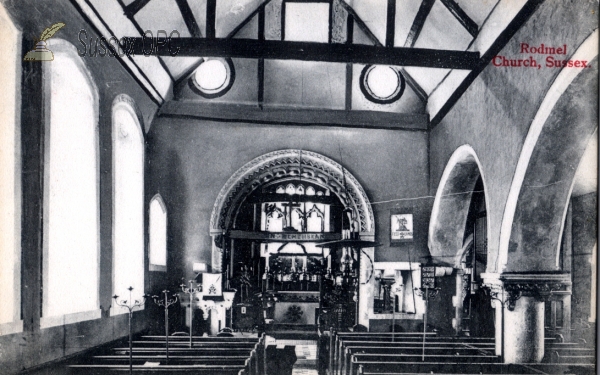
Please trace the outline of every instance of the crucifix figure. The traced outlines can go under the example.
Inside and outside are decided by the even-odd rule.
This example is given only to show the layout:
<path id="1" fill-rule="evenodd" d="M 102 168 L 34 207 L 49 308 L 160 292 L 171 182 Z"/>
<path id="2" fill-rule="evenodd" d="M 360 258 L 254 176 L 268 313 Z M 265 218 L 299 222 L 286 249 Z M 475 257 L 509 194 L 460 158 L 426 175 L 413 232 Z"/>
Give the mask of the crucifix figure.
<path id="1" fill-rule="evenodd" d="M 284 208 L 284 213 L 287 226 L 283 227 L 284 231 L 297 231 L 292 225 L 292 213 L 294 208 L 299 208 L 301 205 L 297 202 L 290 202 L 286 203 L 281 203 Z M 300 214 L 301 221 L 301 225 L 304 229 L 305 218 L 305 214 L 299 210 L 296 211 Z"/>

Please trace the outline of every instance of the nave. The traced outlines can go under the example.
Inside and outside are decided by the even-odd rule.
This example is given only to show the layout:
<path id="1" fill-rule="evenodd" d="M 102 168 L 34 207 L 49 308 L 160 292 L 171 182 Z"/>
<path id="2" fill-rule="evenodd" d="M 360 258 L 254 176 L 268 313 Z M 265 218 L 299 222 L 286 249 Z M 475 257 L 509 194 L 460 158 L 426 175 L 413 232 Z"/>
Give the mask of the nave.
<path id="1" fill-rule="evenodd" d="M 562 373 L 595 374 L 595 349 L 576 343 L 566 343 L 551 339 L 546 339 L 546 351 L 541 363 L 504 364 L 500 356 L 495 354 L 495 344 L 492 338 L 460 337 L 446 337 L 431 333 L 425 335 L 417 332 L 383 333 L 351 332 L 336 332 L 332 330 L 322 335 L 317 341 L 297 340 L 279 340 L 263 335 L 257 338 L 255 334 L 222 334 L 215 337 L 193 337 L 192 342 L 185 336 L 172 336 L 167 344 L 164 336 L 141 335 L 133 340 L 130 347 L 125 339 L 119 343 L 102 348 L 54 369 L 52 374 L 88 374 L 99 375 L 128 371 L 145 374 L 169 374 L 173 373 L 239 375 L 276 374 L 307 375 L 327 374 L 348 375 L 381 374 L 415 374 L 424 373 L 447 374 L 546 374 L 557 373 L 557 369 Z"/>

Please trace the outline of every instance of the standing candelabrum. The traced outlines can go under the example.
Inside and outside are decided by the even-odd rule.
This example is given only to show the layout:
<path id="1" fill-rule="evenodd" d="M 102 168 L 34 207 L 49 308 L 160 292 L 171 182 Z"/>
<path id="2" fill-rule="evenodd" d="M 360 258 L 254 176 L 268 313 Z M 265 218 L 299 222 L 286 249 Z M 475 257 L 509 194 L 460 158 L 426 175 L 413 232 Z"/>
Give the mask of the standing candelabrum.
<path id="1" fill-rule="evenodd" d="M 169 299 L 169 290 L 163 290 L 162 292 L 164 299 L 157 295 L 153 295 L 152 297 L 155 304 L 164 308 L 165 320 L 165 329 L 166 351 L 166 361 L 168 364 L 169 360 L 169 324 L 168 311 L 169 307 L 176 303 L 179 300 L 176 294 L 171 295 L 172 299 Z"/>
<path id="2" fill-rule="evenodd" d="M 429 299 L 434 299 L 438 294 L 441 288 L 436 287 L 424 286 L 426 287 L 416 288 L 415 289 L 416 294 L 424 298 L 425 304 L 425 308 L 423 320 L 423 330 L 422 353 L 422 361 L 426 360 L 425 359 L 425 345 L 427 329 L 428 307 L 428 303 Z"/>
<path id="3" fill-rule="evenodd" d="M 193 295 L 201 291 L 202 291 L 202 285 L 196 284 L 198 286 L 194 287 L 194 280 L 189 280 L 189 288 L 184 284 L 180 285 L 183 292 L 189 295 L 189 302 L 190 302 L 189 306 L 190 310 L 189 330 L 189 347 L 191 348 L 193 344 L 192 342 L 193 338 L 192 332 L 193 320 Z"/>
<path id="4" fill-rule="evenodd" d="M 132 374 L 132 323 L 131 325 L 133 312 L 136 307 L 140 307 L 144 305 L 147 296 L 143 295 L 141 300 L 132 300 L 132 292 L 134 288 L 131 286 L 128 288 L 129 292 L 129 300 L 118 300 L 119 296 L 114 294 L 113 298 L 117 306 L 123 307 L 128 309 L 129 337 L 129 373 Z"/>

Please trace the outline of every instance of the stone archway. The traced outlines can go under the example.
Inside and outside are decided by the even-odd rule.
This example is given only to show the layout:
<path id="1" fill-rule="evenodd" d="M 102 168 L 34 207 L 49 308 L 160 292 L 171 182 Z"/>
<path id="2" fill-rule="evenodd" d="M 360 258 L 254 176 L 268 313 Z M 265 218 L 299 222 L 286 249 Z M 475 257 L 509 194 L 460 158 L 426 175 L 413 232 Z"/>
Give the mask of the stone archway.
<path id="1" fill-rule="evenodd" d="M 485 328 L 492 325 L 489 299 L 476 289 L 472 290 L 472 284 L 481 282 L 480 273 L 486 270 L 490 254 L 484 255 L 478 262 L 476 242 L 486 244 L 489 232 L 489 222 L 483 213 L 484 241 L 475 241 L 474 218 L 474 202 L 484 202 L 484 211 L 488 206 L 488 195 L 480 161 L 471 145 L 463 145 L 456 149 L 448 161 L 438 187 L 430 221 L 428 243 L 431 255 L 436 263 L 455 268 L 452 275 L 455 280 L 455 287 L 453 296 L 454 308 L 453 329 L 456 334 L 480 335 L 487 336 Z"/>
<path id="2" fill-rule="evenodd" d="M 547 93 L 531 125 L 519 159 L 505 208 L 501 229 L 497 272 L 558 271 L 557 257 L 560 247 L 563 223 L 573 181 L 577 167 L 589 140 L 597 127 L 597 79 L 598 29 L 586 39 L 571 58 L 592 61 L 591 69 L 575 68 L 564 68 L 559 74 Z"/>
<path id="3" fill-rule="evenodd" d="M 310 151 L 294 149 L 287 149 L 268 153 L 251 160 L 235 172 L 227 181 L 219 193 L 212 210 L 210 225 L 210 233 L 213 238 L 211 263 L 213 270 L 222 270 L 221 244 L 219 238 L 231 230 L 239 208 L 244 201 L 250 194 L 261 186 L 277 180 L 289 178 L 301 178 L 327 188 L 332 192 L 343 202 L 348 202 L 358 214 L 359 229 L 362 239 L 374 239 L 375 224 L 372 207 L 364 190 L 355 177 L 345 168 L 335 161 L 323 155 Z"/>
<path id="4" fill-rule="evenodd" d="M 544 303 L 552 299 L 562 301 L 563 309 L 570 314 L 571 294 L 571 275 L 562 270 L 558 262 L 565 216 L 576 171 L 587 145 L 597 128 L 597 79 L 598 31 L 596 28 L 569 59 L 588 61 L 588 68 L 563 68 L 548 90 L 532 122 L 522 148 L 507 199 L 501 225 L 499 248 L 494 273 L 486 274 L 486 284 L 500 299 L 496 305 L 497 317 L 497 327 L 512 327 L 496 331 L 501 333 L 501 339 L 496 341 L 496 354 L 503 353 L 505 363 L 539 362 L 543 359 L 545 347 L 545 328 Z M 564 315 L 564 331 L 570 331 L 570 317 Z"/>
<path id="5" fill-rule="evenodd" d="M 482 171 L 481 164 L 474 150 L 468 145 L 463 145 L 456 150 L 450 158 L 440 181 L 433 206 L 429 228 L 428 244 L 431 255 L 435 259 L 455 268 L 459 268 L 466 249 L 463 242 L 468 213 L 475 185 L 479 178 L 483 179 L 484 192 L 487 208 L 487 194 L 485 181 Z M 488 220 L 488 229 L 486 233 L 490 233 Z"/>
<path id="6" fill-rule="evenodd" d="M 300 177 L 300 165 L 302 170 L 302 179 L 313 182 L 331 189 L 343 202 L 348 201 L 358 213 L 360 224 L 360 231 L 362 235 L 372 236 L 374 231 L 374 221 L 373 212 L 367 196 L 361 185 L 349 171 L 333 160 L 318 153 L 302 150 L 289 149 L 271 152 L 254 159 L 243 166 L 232 175 L 221 190 L 215 202 L 211 216 L 210 226 L 212 235 L 221 234 L 231 228 L 238 207 L 247 195 L 260 186 L 275 180 L 287 177 Z M 345 186 L 344 177 L 347 185 L 347 195 Z"/>
<path id="7" fill-rule="evenodd" d="M 272 292 L 276 291 L 274 274 L 268 269 L 280 269 L 280 291 L 298 291 L 298 284 L 290 283 L 284 288 L 285 277 L 292 275 L 275 261 L 282 246 L 275 252 L 262 245 L 266 243 L 261 240 L 248 242 L 248 237 L 240 236 L 239 232 L 261 235 L 268 232 L 277 235 L 290 232 L 309 234 L 320 231 L 306 228 L 282 227 L 269 232 L 267 226 L 256 230 L 256 199 L 267 199 L 259 202 L 280 202 L 273 199 L 272 195 L 285 194 L 307 197 L 306 202 L 313 200 L 308 194 L 308 188 L 312 189 L 316 199 L 321 198 L 325 215 L 338 223 L 335 230 L 321 227 L 321 234 L 342 235 L 342 208 L 350 206 L 356 214 L 353 219 L 354 225 L 363 239 L 373 240 L 374 234 L 374 216 L 368 197 L 359 182 L 347 169 L 331 159 L 314 152 L 295 149 L 287 149 L 267 153 L 248 162 L 232 175 L 221 190 L 214 205 L 211 217 L 212 255 L 212 272 L 226 271 L 237 289 L 246 285 L 246 299 L 248 290 L 260 290 L 268 287 L 271 279 Z M 335 253 L 326 260 L 325 252 L 311 252 L 310 247 L 316 244 L 309 240 L 296 245 L 297 249 L 281 255 L 292 263 L 292 269 L 299 266 L 303 275 L 316 275 L 337 262 Z M 273 309 L 262 311 L 269 316 L 270 323 L 281 322 L 281 308 L 278 313 L 275 306 L 285 307 L 285 303 L 298 302 L 306 314 L 314 317 L 302 323 L 308 325 L 320 314 L 320 302 L 324 297 L 322 288 L 310 289 L 307 280 L 304 291 L 312 294 L 300 301 L 281 299 L 277 305 L 268 306 Z M 307 196 L 293 192 L 293 183 L 306 187 Z M 280 188 L 282 183 L 287 184 L 286 193 L 272 193 L 270 189 Z M 246 227 L 248 211 L 253 213 L 252 225 Z M 257 275 L 267 283 L 242 280 L 256 280 Z M 355 317 L 362 324 L 363 313 Z M 258 205 L 259 216 L 266 212 Z M 309 262 L 315 265 L 312 271 L 308 271 Z M 372 257 L 373 248 L 364 250 Z M 257 300 L 249 300 L 251 305 L 257 305 Z M 292 193 L 287 192 L 288 186 L 292 186 Z M 286 239 L 284 246 L 293 243 Z M 300 265 L 296 266 L 296 258 L 300 259 Z M 264 300 L 258 296 L 262 308 Z M 246 275 L 255 271 L 251 278 Z M 360 260 L 367 256 L 363 253 Z M 359 287 L 362 293 L 364 285 Z"/>

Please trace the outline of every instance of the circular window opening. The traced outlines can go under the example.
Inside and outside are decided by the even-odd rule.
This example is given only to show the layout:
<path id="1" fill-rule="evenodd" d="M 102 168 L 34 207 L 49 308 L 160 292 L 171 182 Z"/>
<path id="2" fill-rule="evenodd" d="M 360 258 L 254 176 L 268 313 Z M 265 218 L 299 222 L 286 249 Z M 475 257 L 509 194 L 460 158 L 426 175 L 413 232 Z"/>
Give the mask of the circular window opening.
<path id="1" fill-rule="evenodd" d="M 189 80 L 191 88 L 198 94 L 206 98 L 215 98 L 223 95 L 232 87 L 235 77 L 235 73 L 233 64 L 231 59 L 215 58 L 204 58 L 192 75 Z"/>
<path id="2" fill-rule="evenodd" d="M 405 81 L 403 76 L 397 69 L 388 66 L 374 65 L 367 65 L 362 71 L 360 78 L 360 86 L 361 90 L 367 99 L 375 103 L 382 104 L 388 104 L 397 101 L 403 94 L 405 87 Z"/>

